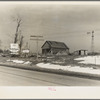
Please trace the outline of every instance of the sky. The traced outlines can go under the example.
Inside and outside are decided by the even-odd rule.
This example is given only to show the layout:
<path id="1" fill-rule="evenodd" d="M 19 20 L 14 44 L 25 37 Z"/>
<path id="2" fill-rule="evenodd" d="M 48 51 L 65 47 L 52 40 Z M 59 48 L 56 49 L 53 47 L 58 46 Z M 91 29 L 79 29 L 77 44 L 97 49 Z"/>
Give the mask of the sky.
<path id="1" fill-rule="evenodd" d="M 23 36 L 24 36 L 23 43 L 24 41 L 23 48 L 24 48 L 27 42 L 28 42 L 31 52 L 36 52 L 36 41 L 32 40 L 30 40 L 30 35 L 42 35 L 43 37 L 43 41 L 39 41 L 39 52 L 41 52 L 41 47 L 46 40 L 58 41 L 63 42 L 70 48 L 70 52 L 72 52 L 81 49 L 91 50 L 91 35 L 93 34 L 87 34 L 87 32 L 91 32 L 90 33 L 94 30 L 94 50 L 98 52 L 100 52 L 100 45 L 99 47 L 100 39 L 100 2 L 88 2 L 90 3 L 84 2 L 86 3 L 75 2 L 69 3 L 68 1 L 62 2 L 48 2 L 50 1 L 44 2 L 34 2 L 36 1 L 28 2 L 24 2 L 26 1 L 20 2 L 1 2 L 0 0 L 0 32 L 1 48 L 4 49 L 8 49 L 11 42 L 12 43 L 14 40 L 14 38 L 16 30 L 17 23 L 14 20 L 15 17 L 16 19 L 19 15 L 22 20 L 21 26 L 20 27 L 20 31 Z"/>

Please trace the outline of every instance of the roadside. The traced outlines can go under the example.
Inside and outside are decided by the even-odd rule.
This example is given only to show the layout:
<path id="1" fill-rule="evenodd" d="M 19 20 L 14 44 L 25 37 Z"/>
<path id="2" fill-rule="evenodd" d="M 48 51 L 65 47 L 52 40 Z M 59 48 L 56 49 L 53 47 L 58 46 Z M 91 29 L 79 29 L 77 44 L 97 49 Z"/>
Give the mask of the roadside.
<path id="1" fill-rule="evenodd" d="M 87 60 L 89 61 L 91 60 L 95 60 L 94 59 L 93 56 L 92 57 L 93 59 L 91 59 L 89 58 L 91 56 L 89 56 L 85 57 L 77 57 L 79 58 L 73 57 L 52 58 L 49 57 L 45 59 L 39 60 L 41 61 L 36 62 L 36 59 L 34 57 L 30 58 L 26 58 L 12 57 L 0 57 L 0 65 L 7 67 L 19 68 L 21 69 L 32 70 L 45 72 L 59 74 L 66 75 L 70 75 L 80 77 L 86 78 L 97 79 L 99 80 L 100 79 L 100 75 L 99 62 L 98 64 L 99 60 L 98 61 L 99 57 L 95 58 L 97 59 L 96 61 L 97 65 L 96 66 L 95 61 L 93 65 L 93 61 L 92 61 L 92 65 L 90 62 L 90 65 L 87 61 L 86 63 L 85 58 L 87 59 L 88 57 L 89 59 Z M 83 58 L 84 58 L 84 62 L 83 59 Z M 62 59 L 64 60 L 61 60 Z"/>

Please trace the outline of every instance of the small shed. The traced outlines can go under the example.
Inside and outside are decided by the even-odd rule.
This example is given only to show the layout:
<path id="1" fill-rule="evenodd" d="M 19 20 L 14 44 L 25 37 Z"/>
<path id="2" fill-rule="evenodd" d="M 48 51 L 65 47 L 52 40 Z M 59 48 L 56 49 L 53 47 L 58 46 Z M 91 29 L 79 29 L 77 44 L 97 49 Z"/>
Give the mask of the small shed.
<path id="1" fill-rule="evenodd" d="M 88 55 L 88 50 L 86 50 L 80 49 L 82 50 L 78 50 L 74 52 L 74 55 Z"/>
<path id="2" fill-rule="evenodd" d="M 69 51 L 69 49 L 66 44 L 62 42 L 52 41 L 46 41 L 41 48 L 42 48 L 42 54 L 46 55 L 49 54 L 63 55 L 68 55 Z"/>

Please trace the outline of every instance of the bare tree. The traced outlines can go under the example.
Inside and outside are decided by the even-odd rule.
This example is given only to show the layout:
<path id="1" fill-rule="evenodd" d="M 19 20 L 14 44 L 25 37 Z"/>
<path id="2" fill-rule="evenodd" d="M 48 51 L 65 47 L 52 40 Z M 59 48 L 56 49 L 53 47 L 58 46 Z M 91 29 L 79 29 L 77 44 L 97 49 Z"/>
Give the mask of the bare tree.
<path id="1" fill-rule="evenodd" d="M 14 39 L 14 43 L 18 43 L 19 45 L 20 51 L 20 55 L 21 53 L 21 51 L 23 43 L 23 39 L 24 37 L 21 33 L 21 29 L 20 29 L 22 22 L 22 18 L 18 15 L 14 17 L 11 18 L 13 18 L 13 22 L 14 21 L 17 23 L 15 36 Z"/>
<path id="2" fill-rule="evenodd" d="M 19 29 L 21 25 L 22 21 L 22 19 L 18 14 L 17 17 L 11 17 L 13 18 L 13 22 L 14 20 L 17 24 L 16 31 L 14 39 L 14 43 L 17 43 L 18 41 Z"/>
<path id="3" fill-rule="evenodd" d="M 22 48 L 23 42 L 23 40 L 24 36 L 22 35 L 20 39 L 19 47 L 20 49 L 20 53 Z"/>

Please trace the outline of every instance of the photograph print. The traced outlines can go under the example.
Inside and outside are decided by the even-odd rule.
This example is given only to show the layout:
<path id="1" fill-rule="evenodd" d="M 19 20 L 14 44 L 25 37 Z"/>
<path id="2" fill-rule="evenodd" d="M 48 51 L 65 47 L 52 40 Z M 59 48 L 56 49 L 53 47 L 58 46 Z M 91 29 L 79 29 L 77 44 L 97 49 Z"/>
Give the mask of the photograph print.
<path id="1" fill-rule="evenodd" d="M 81 3 L 75 2 L 56 2 L 58 1 L 53 2 L 49 1 L 44 2 L 37 1 L 39 2 L 33 1 L 26 2 L 20 1 L 14 2 L 0 1 L 0 86 L 100 86 L 100 2 L 96 3 L 89 3 L 85 2 Z"/>

